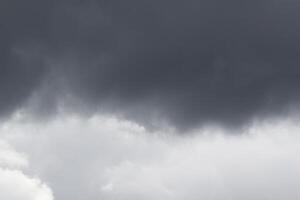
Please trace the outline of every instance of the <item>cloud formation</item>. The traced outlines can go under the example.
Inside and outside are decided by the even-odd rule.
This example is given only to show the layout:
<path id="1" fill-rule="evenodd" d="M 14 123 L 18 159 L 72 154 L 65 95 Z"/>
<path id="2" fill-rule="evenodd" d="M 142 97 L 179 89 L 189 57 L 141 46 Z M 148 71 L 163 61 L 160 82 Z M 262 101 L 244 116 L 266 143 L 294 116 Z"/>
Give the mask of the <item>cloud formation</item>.
<path id="1" fill-rule="evenodd" d="M 11 200 L 55 200 L 92 200 L 96 199 L 111 200 L 179 200 L 184 199 L 229 200 L 300 200 L 300 162 L 299 158 L 300 146 L 299 126 L 300 53 L 300 2 L 293 0 L 251 0 L 246 1 L 228 0 L 126 0 L 62 0 L 58 1 L 40 0 L 0 0 L 0 199 Z"/>
<path id="2" fill-rule="evenodd" d="M 300 3 L 292 0 L 259 0 L 240 2 L 233 0 L 223 1 L 219 0 L 187 1 L 156 0 L 102 1 L 92 0 L 84 1 L 45 1 L 29 0 L 25 2 L 16 0 L 5 0 L 0 2 L 1 10 L 1 65 L 0 86 L 1 94 L 0 113 L 9 113 L 27 102 L 28 98 L 34 96 L 34 112 L 48 115 L 70 97 L 78 103 L 72 110 L 78 107 L 80 111 L 99 110 L 122 115 L 151 126 L 158 117 L 180 128 L 185 128 L 209 122 L 231 125 L 240 125 L 257 116 L 279 114 L 291 104 L 298 104 L 299 96 L 299 34 L 300 29 L 298 12 Z"/>
<path id="3" fill-rule="evenodd" d="M 51 190 L 46 184 L 42 183 L 39 179 L 31 177 L 25 174 L 22 170 L 23 168 L 28 167 L 28 162 L 26 158 L 25 158 L 23 154 L 18 153 L 13 149 L 4 141 L 0 140 L 0 199 L 11 200 L 54 200 L 53 195 Z"/>
<path id="4" fill-rule="evenodd" d="M 300 161 L 299 156 L 300 140 L 299 133 L 300 126 L 297 118 L 293 118 L 262 122 L 253 125 L 243 134 L 236 136 L 231 135 L 216 127 L 209 127 L 197 130 L 195 134 L 171 134 L 171 129 L 156 133 L 149 134 L 146 129 L 132 122 L 97 115 L 89 119 L 78 116 L 61 116 L 50 123 L 43 124 L 25 120 L 12 120 L 8 122 L 0 129 L 3 136 L 20 151 L 30 155 L 30 161 L 35 164 L 31 168 L 32 172 L 38 172 L 43 180 L 47 180 L 55 193 L 56 200 L 72 199 L 77 200 L 83 199 L 90 200 L 96 199 L 111 200 L 137 200 L 141 199 L 150 200 L 165 200 L 196 199 L 219 200 L 227 199 L 236 200 L 244 199 L 251 200 L 282 200 L 286 199 L 295 200 L 299 199 Z"/>

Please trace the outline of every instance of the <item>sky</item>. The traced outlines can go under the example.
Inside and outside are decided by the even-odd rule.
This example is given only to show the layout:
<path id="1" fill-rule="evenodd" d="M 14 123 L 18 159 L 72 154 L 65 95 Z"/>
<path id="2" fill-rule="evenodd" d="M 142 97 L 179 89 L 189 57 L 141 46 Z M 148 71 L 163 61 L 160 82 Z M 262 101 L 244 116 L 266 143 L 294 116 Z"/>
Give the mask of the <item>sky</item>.
<path id="1" fill-rule="evenodd" d="M 229 0 L 124 0 L 62 0 L 58 1 L 38 0 L 1 0 L 0 5 L 0 199 L 13 200 L 103 200 L 180 200 L 184 199 L 227 200 L 296 200 L 300 199 L 299 187 L 300 183 L 300 125 L 299 121 L 300 87 L 300 34 L 299 16 L 300 2 L 293 0 L 247 0 L 243 1 Z"/>

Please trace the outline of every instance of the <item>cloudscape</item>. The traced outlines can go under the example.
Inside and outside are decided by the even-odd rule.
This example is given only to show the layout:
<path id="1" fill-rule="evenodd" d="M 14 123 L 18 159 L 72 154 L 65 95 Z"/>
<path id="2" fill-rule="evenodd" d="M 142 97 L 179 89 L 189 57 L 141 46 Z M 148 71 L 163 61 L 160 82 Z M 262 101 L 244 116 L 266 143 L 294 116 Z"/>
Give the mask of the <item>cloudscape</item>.
<path id="1" fill-rule="evenodd" d="M 96 200 L 180 200 L 184 199 L 227 200 L 300 200 L 300 134 L 300 97 L 299 93 L 300 85 L 300 31 L 299 16 L 300 2 L 293 0 L 248 0 L 244 1 L 228 0 L 126 0 L 62 0 L 58 1 L 42 0 L 1 0 L 0 5 L 0 193 L 0 199 L 11 200 Z"/>

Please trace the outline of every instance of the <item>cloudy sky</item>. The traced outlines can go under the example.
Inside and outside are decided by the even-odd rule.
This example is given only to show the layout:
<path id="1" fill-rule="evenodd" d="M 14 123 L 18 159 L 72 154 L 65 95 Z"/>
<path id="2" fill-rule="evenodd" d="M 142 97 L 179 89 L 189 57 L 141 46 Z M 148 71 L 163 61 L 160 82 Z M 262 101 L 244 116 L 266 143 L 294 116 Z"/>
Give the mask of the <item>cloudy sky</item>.
<path id="1" fill-rule="evenodd" d="M 146 0 L 62 0 L 58 1 L 44 0 L 0 0 L 0 199 L 11 200 L 200 200 L 300 200 L 300 56 L 300 17 L 299 13 L 300 3 L 296 0 Z"/>

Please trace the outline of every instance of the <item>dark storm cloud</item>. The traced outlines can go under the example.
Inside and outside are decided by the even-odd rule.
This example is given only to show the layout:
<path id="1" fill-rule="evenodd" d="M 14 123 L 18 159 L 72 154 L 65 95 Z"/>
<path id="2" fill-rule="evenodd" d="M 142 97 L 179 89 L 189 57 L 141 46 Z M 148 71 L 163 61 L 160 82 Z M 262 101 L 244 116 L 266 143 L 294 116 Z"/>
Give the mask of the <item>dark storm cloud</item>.
<path id="1" fill-rule="evenodd" d="M 9 113 L 17 107 L 19 107 L 41 80 L 44 69 L 43 64 L 44 62 L 38 50 L 39 43 L 43 38 L 44 32 L 46 31 L 45 22 L 47 20 L 49 13 L 45 13 L 43 8 L 48 6 L 46 4 L 42 5 L 41 1 L 27 1 L 5 0 L 0 2 L 0 92 L 0 109 L 1 115 Z M 26 49 L 19 49 L 19 46 L 22 46 L 26 44 Z M 38 7 L 34 9 L 33 4 Z"/>
<path id="2" fill-rule="evenodd" d="M 257 115 L 279 113 L 289 104 L 298 102 L 299 77 L 300 73 L 299 65 L 300 35 L 299 15 L 300 3 L 293 0 L 256 0 L 250 1 L 222 0 L 183 1 L 175 0 L 134 0 L 122 1 L 118 0 L 104 1 L 43 1 L 39 0 L 17 1 L 1 1 L 1 87 L 1 111 L 10 110 L 23 101 L 41 85 L 56 84 L 55 88 L 65 88 L 67 93 L 80 99 L 90 107 L 99 106 L 135 119 L 150 122 L 150 118 L 156 114 L 179 127 L 187 127 L 206 122 L 215 122 L 233 125 L 240 124 Z M 52 89 L 47 92 L 47 98 L 59 96 L 56 89 Z M 47 110 L 47 105 L 40 106 Z"/>

